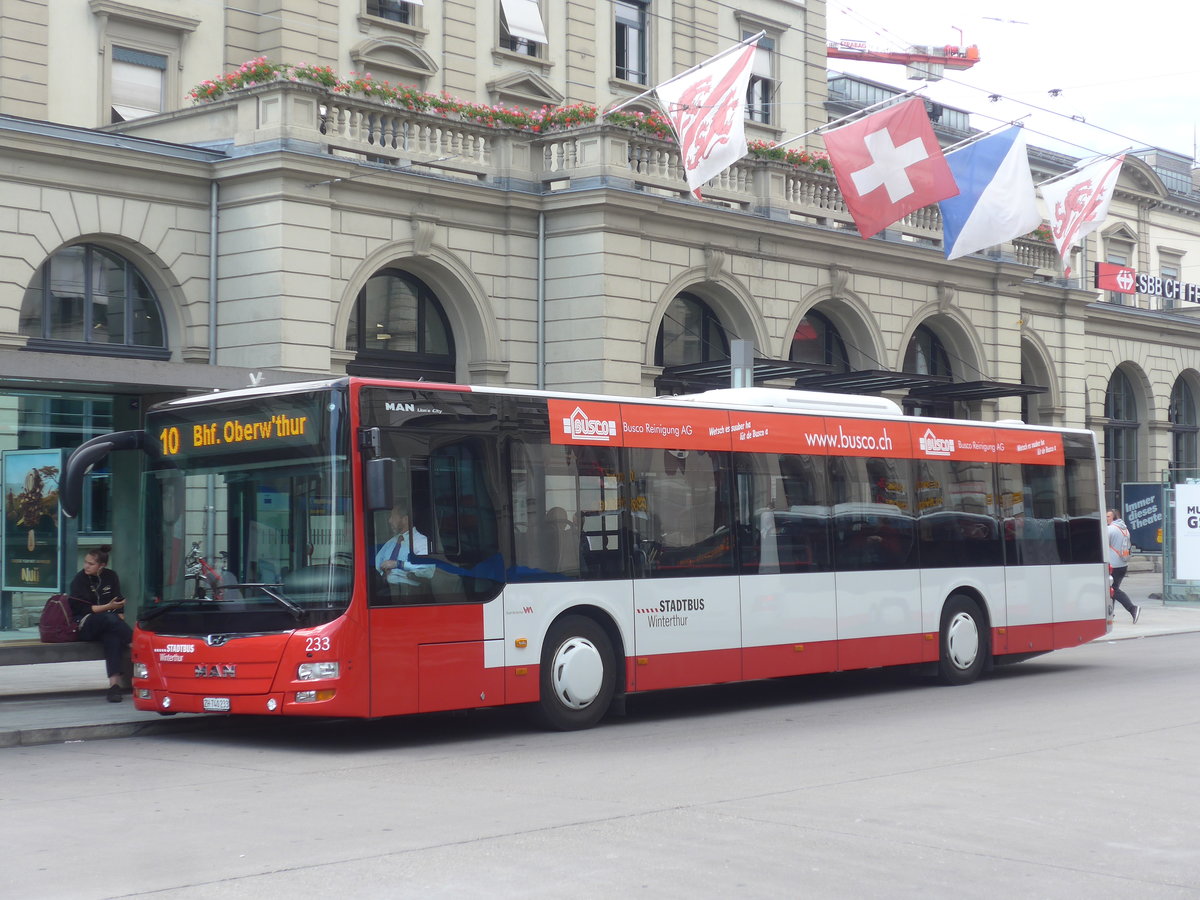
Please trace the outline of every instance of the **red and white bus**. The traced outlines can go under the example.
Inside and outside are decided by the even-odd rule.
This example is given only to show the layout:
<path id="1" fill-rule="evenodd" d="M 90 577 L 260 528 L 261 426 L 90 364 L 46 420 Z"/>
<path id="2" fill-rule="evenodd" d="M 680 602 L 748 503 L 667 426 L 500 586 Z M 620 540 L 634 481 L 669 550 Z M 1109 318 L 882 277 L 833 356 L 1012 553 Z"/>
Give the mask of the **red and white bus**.
<path id="1" fill-rule="evenodd" d="M 144 710 L 367 717 L 533 703 L 547 724 L 563 729 L 591 726 L 628 694 L 658 689 L 897 665 L 923 665 L 949 683 L 971 682 L 990 666 L 1088 642 L 1107 631 L 1101 490 L 1092 432 L 911 417 L 886 399 L 754 388 L 659 399 L 623 399 L 346 377 L 322 382 L 203 395 L 164 403 L 147 412 L 145 430 L 96 438 L 74 452 L 63 478 L 64 507 L 76 509 L 85 471 L 111 449 L 139 449 L 146 455 L 144 593 L 134 640 L 134 704 Z M 187 553 L 196 541 L 228 560 L 217 588 L 188 576 Z M 396 528 L 410 529 L 399 580 L 380 557 Z"/>

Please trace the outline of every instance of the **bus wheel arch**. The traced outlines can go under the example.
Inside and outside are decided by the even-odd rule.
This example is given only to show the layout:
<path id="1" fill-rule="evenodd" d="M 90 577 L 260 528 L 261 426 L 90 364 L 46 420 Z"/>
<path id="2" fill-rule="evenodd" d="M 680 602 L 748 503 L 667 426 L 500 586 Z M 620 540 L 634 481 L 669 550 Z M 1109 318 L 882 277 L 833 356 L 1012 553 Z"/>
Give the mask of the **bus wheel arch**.
<path id="1" fill-rule="evenodd" d="M 938 676 L 943 683 L 950 685 L 962 685 L 975 681 L 988 665 L 990 657 L 990 628 L 983 599 L 971 592 L 957 591 L 949 596 L 943 606 L 940 620 Z"/>
<path id="2" fill-rule="evenodd" d="M 603 718 L 624 681 L 619 661 L 623 659 L 619 634 L 607 616 L 578 608 L 564 612 L 551 623 L 543 640 L 539 681 L 539 699 L 536 709 L 538 719 L 546 727 L 556 730 L 576 730 L 592 727 Z"/>

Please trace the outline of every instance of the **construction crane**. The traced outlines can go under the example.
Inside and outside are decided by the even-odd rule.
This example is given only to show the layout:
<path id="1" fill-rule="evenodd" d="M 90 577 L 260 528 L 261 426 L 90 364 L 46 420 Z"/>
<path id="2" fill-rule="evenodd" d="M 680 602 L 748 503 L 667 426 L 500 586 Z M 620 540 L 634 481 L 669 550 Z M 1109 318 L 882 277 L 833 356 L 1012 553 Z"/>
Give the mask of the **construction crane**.
<path id="1" fill-rule="evenodd" d="M 980 59 L 979 48 L 975 45 L 964 47 L 955 45 L 929 46 L 914 45 L 903 52 L 879 51 L 870 49 L 864 41 L 843 40 L 827 43 L 827 57 L 865 62 L 875 62 L 893 64 L 902 64 L 908 66 L 907 78 L 932 81 L 940 79 L 945 68 L 964 70 L 976 64 Z"/>

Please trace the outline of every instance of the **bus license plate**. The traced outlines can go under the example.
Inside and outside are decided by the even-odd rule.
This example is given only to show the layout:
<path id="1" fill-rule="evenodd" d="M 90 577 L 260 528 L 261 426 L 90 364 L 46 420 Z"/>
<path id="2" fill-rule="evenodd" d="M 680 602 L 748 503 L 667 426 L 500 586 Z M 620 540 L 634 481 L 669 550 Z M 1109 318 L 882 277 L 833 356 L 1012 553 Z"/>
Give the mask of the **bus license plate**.
<path id="1" fill-rule="evenodd" d="M 231 708 L 230 698 L 226 697 L 205 697 L 203 700 L 203 710 L 215 712 L 228 712 Z"/>

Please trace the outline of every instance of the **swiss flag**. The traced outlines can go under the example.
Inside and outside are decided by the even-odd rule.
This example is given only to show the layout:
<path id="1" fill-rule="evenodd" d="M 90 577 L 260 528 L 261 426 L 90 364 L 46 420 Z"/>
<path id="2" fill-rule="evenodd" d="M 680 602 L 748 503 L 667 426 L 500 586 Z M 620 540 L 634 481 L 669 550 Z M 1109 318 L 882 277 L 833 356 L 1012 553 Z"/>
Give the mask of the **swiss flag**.
<path id="1" fill-rule="evenodd" d="M 940 148 L 921 99 L 914 98 L 824 134 L 825 143 L 835 176 L 848 209 L 863 239 L 869 238 L 910 213 L 959 194 L 959 189 Z"/>

